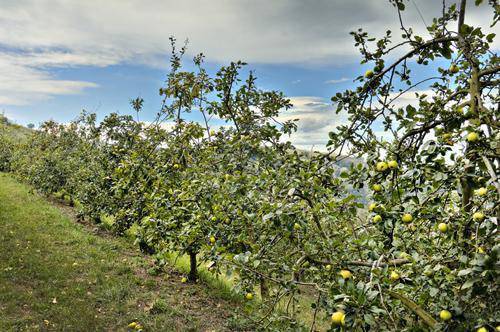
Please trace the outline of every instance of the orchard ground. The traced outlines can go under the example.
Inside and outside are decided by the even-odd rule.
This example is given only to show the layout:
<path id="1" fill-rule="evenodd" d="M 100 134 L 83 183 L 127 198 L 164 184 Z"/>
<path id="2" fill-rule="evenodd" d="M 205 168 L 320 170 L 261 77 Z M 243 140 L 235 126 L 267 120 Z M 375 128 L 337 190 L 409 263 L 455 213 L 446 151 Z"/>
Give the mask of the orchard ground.
<path id="1" fill-rule="evenodd" d="M 101 229 L 85 224 L 77 224 L 71 209 L 46 199 L 32 192 L 31 188 L 18 182 L 9 175 L 0 172 L 0 313 L 3 331 L 127 331 L 127 325 L 134 321 L 140 323 L 145 331 L 223 331 L 244 330 L 242 316 L 247 308 L 222 286 L 212 285 L 217 281 L 204 279 L 197 284 L 181 283 L 182 273 L 168 265 L 156 276 L 152 258 L 141 254 L 129 239 L 111 236 Z"/>

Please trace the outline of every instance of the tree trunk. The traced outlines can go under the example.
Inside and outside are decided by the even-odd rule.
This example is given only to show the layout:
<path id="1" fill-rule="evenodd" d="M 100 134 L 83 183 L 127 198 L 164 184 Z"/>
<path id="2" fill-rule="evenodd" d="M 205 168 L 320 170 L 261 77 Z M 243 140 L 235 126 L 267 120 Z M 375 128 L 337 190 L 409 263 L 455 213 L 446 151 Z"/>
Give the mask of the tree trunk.
<path id="1" fill-rule="evenodd" d="M 470 56 L 470 52 L 469 45 L 466 45 L 463 39 L 459 39 L 458 46 L 471 66 L 471 74 L 469 90 L 470 104 L 469 103 L 470 113 L 473 118 L 478 116 L 478 110 L 476 104 L 479 97 L 479 86 L 478 67 L 475 59 Z M 466 214 L 471 211 L 471 203 L 473 192 L 473 179 L 466 174 L 472 173 L 474 169 L 473 156 L 470 156 L 470 147 L 466 146 L 465 156 L 471 160 L 471 164 L 467 165 L 464 171 L 465 175 L 460 180 L 462 195 L 462 208 Z M 462 25 L 464 24 L 465 20 L 466 0 L 461 0 L 459 9 L 458 28 L 458 32 L 461 36 Z M 471 233 L 471 221 L 467 221 L 463 230 L 463 236 L 466 241 L 470 239 Z"/>
<path id="2" fill-rule="evenodd" d="M 461 2 L 459 10 L 458 27 L 458 31 L 456 32 L 460 33 L 461 27 L 464 23 L 465 15 L 466 4 L 466 0 L 461 0 Z"/>
<path id="3" fill-rule="evenodd" d="M 188 278 L 190 281 L 196 281 L 197 277 L 197 256 L 196 252 L 192 251 L 189 251 L 188 254 L 189 254 L 190 262 L 190 269 L 189 273 Z"/>
<path id="4" fill-rule="evenodd" d="M 262 278 L 260 281 L 260 290 L 261 298 L 264 300 L 268 298 L 269 298 L 269 290 L 268 285 L 266 280 Z"/>
<path id="5" fill-rule="evenodd" d="M 470 212 L 471 208 L 471 200 L 473 191 L 472 186 L 473 185 L 472 180 L 469 176 L 465 175 L 460 181 L 461 182 L 462 198 L 462 207 L 465 213 Z M 471 235 L 471 228 L 470 221 L 467 221 L 463 230 L 463 236 L 465 240 L 469 240 Z M 468 166 L 465 170 L 466 174 L 473 169 L 473 166 Z"/>

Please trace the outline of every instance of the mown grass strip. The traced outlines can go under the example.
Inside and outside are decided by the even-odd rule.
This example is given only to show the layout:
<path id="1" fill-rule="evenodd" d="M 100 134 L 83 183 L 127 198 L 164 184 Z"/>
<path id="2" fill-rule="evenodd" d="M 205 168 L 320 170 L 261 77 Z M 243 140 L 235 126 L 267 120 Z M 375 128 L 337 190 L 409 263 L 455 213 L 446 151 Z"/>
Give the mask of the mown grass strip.
<path id="1" fill-rule="evenodd" d="M 21 184 L 8 175 L 0 172 L 0 316 L 2 320 L 2 330 L 101 331 L 126 331 L 128 323 L 135 321 L 141 323 L 145 331 L 181 331 L 230 330 L 239 328 L 228 324 L 234 311 L 238 311 L 235 305 L 216 297 L 217 291 L 210 290 L 204 285 L 180 284 L 180 273 L 171 269 L 159 276 L 151 276 L 147 272 L 151 267 L 151 260 L 137 252 L 128 239 L 109 237 L 104 238 L 91 232 L 41 197 L 32 193 L 29 187 Z"/>

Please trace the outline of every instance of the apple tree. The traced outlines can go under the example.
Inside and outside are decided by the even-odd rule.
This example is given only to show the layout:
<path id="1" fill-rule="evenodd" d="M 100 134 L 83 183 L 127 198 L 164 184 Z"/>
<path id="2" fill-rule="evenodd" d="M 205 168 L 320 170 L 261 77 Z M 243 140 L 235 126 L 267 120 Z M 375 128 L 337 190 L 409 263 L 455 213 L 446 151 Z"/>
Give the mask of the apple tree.
<path id="1" fill-rule="evenodd" d="M 389 326 L 395 329 L 422 323 L 432 329 L 467 330 L 484 326 L 492 326 L 499 321 L 498 282 L 498 223 L 500 215 L 498 170 L 500 159 L 498 122 L 499 108 L 499 59 L 492 46 L 496 34 L 485 32 L 495 27 L 500 16 L 500 8 L 496 1 L 477 1 L 472 5 L 489 7 L 493 19 L 482 26 L 468 25 L 466 19 L 466 0 L 447 6 L 442 3 L 442 16 L 435 18 L 427 28 L 428 39 L 419 35 L 404 23 L 403 14 L 408 1 L 390 0 L 400 21 L 400 37 L 389 29 L 383 37 L 377 39 L 361 29 L 352 34 L 362 56 L 362 63 L 369 67 L 363 76 L 358 76 L 359 87 L 335 95 L 332 99 L 337 105 L 337 112 L 346 112 L 350 122 L 330 134 L 328 158 L 338 159 L 342 155 L 366 157 L 366 165 L 361 173 L 352 174 L 347 178 L 354 188 L 369 188 L 371 195 L 365 223 L 371 229 L 370 238 L 363 245 L 362 256 L 376 255 L 380 263 L 371 267 L 372 272 L 364 275 L 371 281 L 369 289 L 378 293 Z M 400 105 L 399 98 L 414 93 L 416 100 L 414 104 Z M 404 265 L 389 264 L 386 260 L 402 258 Z M 407 315 L 400 311 L 400 305 L 406 306 Z M 418 71 L 429 76 L 416 77 Z M 391 272 L 388 279 L 380 276 Z"/>

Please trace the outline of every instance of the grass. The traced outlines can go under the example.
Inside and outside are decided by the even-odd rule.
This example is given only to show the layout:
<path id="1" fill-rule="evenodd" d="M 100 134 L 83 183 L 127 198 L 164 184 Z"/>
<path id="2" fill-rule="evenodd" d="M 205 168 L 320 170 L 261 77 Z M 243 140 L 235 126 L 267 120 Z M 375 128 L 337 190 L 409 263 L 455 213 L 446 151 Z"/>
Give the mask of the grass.
<path id="1" fill-rule="evenodd" d="M 213 296 L 235 302 L 242 302 L 242 295 L 234 292 L 232 288 L 233 284 L 233 279 L 229 278 L 224 275 L 215 275 L 208 270 L 202 262 L 198 267 L 198 277 L 201 282 L 208 286 L 207 291 Z M 175 253 L 166 253 L 162 258 L 171 264 L 178 271 L 183 274 L 188 275 L 190 268 L 189 255 L 182 255 Z M 102 227 L 111 231 L 113 230 L 114 218 L 111 216 L 101 215 Z M 130 241 L 134 241 L 135 239 L 137 224 L 133 224 L 130 229 L 126 230 L 124 236 L 128 237 Z M 154 274 L 156 270 L 152 268 L 150 273 Z M 70 201 L 69 200 L 62 198 L 66 201 Z"/>
<path id="2" fill-rule="evenodd" d="M 147 273 L 153 268 L 152 259 L 139 253 L 129 239 L 112 237 L 91 226 L 78 224 L 72 219 L 69 209 L 62 210 L 41 197 L 32 193 L 29 187 L 19 183 L 9 175 L 0 173 L 0 312 L 2 331 L 127 331 L 127 325 L 133 321 L 139 322 L 146 331 L 227 331 L 242 328 L 234 324 L 233 313 L 242 311 L 241 303 L 236 300 L 225 282 L 209 276 L 202 276 L 203 281 L 198 284 L 184 284 L 180 282 L 183 273 L 167 266 L 160 274 Z"/>
<path id="3" fill-rule="evenodd" d="M 17 124 L 11 122 L 4 116 L 0 113 L 0 134 L 4 134 L 8 137 L 17 142 L 24 140 L 28 137 L 33 134 L 33 130 Z"/>
<path id="4" fill-rule="evenodd" d="M 215 275 L 208 270 L 202 261 L 197 270 L 199 280 L 208 286 L 207 292 L 216 297 L 235 302 L 242 302 L 242 295 L 234 292 L 232 288 L 233 284 L 233 279 L 223 275 Z M 166 253 L 163 258 L 173 266 L 181 273 L 187 275 L 190 269 L 189 255 L 182 255 L 175 253 Z M 114 221 L 114 216 L 101 215 L 102 226 L 112 232 Z M 137 224 L 133 224 L 130 229 L 126 230 L 124 236 L 128 237 L 131 242 L 135 240 Z M 65 201 L 69 201 L 68 199 L 64 199 Z M 152 269 L 152 273 L 154 273 L 154 269 Z"/>
<path id="5" fill-rule="evenodd" d="M 232 291 L 234 278 L 230 278 L 223 274 L 217 276 L 210 272 L 203 263 L 198 268 L 198 275 L 200 280 L 209 287 L 207 290 L 212 296 L 236 302 L 241 302 L 242 295 Z M 294 304 L 296 310 L 294 318 L 305 326 L 311 326 L 314 319 L 314 313 L 311 309 L 311 304 L 316 302 L 317 298 L 316 294 L 311 294 L 310 289 L 306 287 L 301 287 L 302 293 L 295 298 L 296 302 Z M 167 253 L 163 258 L 171 264 L 180 272 L 186 275 L 189 274 L 190 264 L 188 255 L 179 255 L 176 253 Z M 315 322 L 315 329 L 321 331 L 327 331 L 331 326 L 331 322 L 328 313 L 323 310 L 319 310 Z M 114 219 L 112 216 L 102 216 L 103 227 L 111 231 L 113 229 Z M 277 306 L 278 310 L 285 312 L 289 301 L 289 297 L 285 296 L 279 302 Z M 136 232 L 137 225 L 133 223 L 132 227 L 125 232 L 125 236 L 129 237 L 131 241 L 134 241 Z M 249 311 L 254 311 L 254 314 L 258 315 L 260 310 L 260 314 L 264 314 L 266 310 L 262 310 L 256 306 L 252 306 L 247 303 L 246 308 Z M 254 290 L 256 297 L 253 302 L 261 303 L 260 288 L 256 286 Z M 238 275 L 235 272 L 233 276 Z"/>

